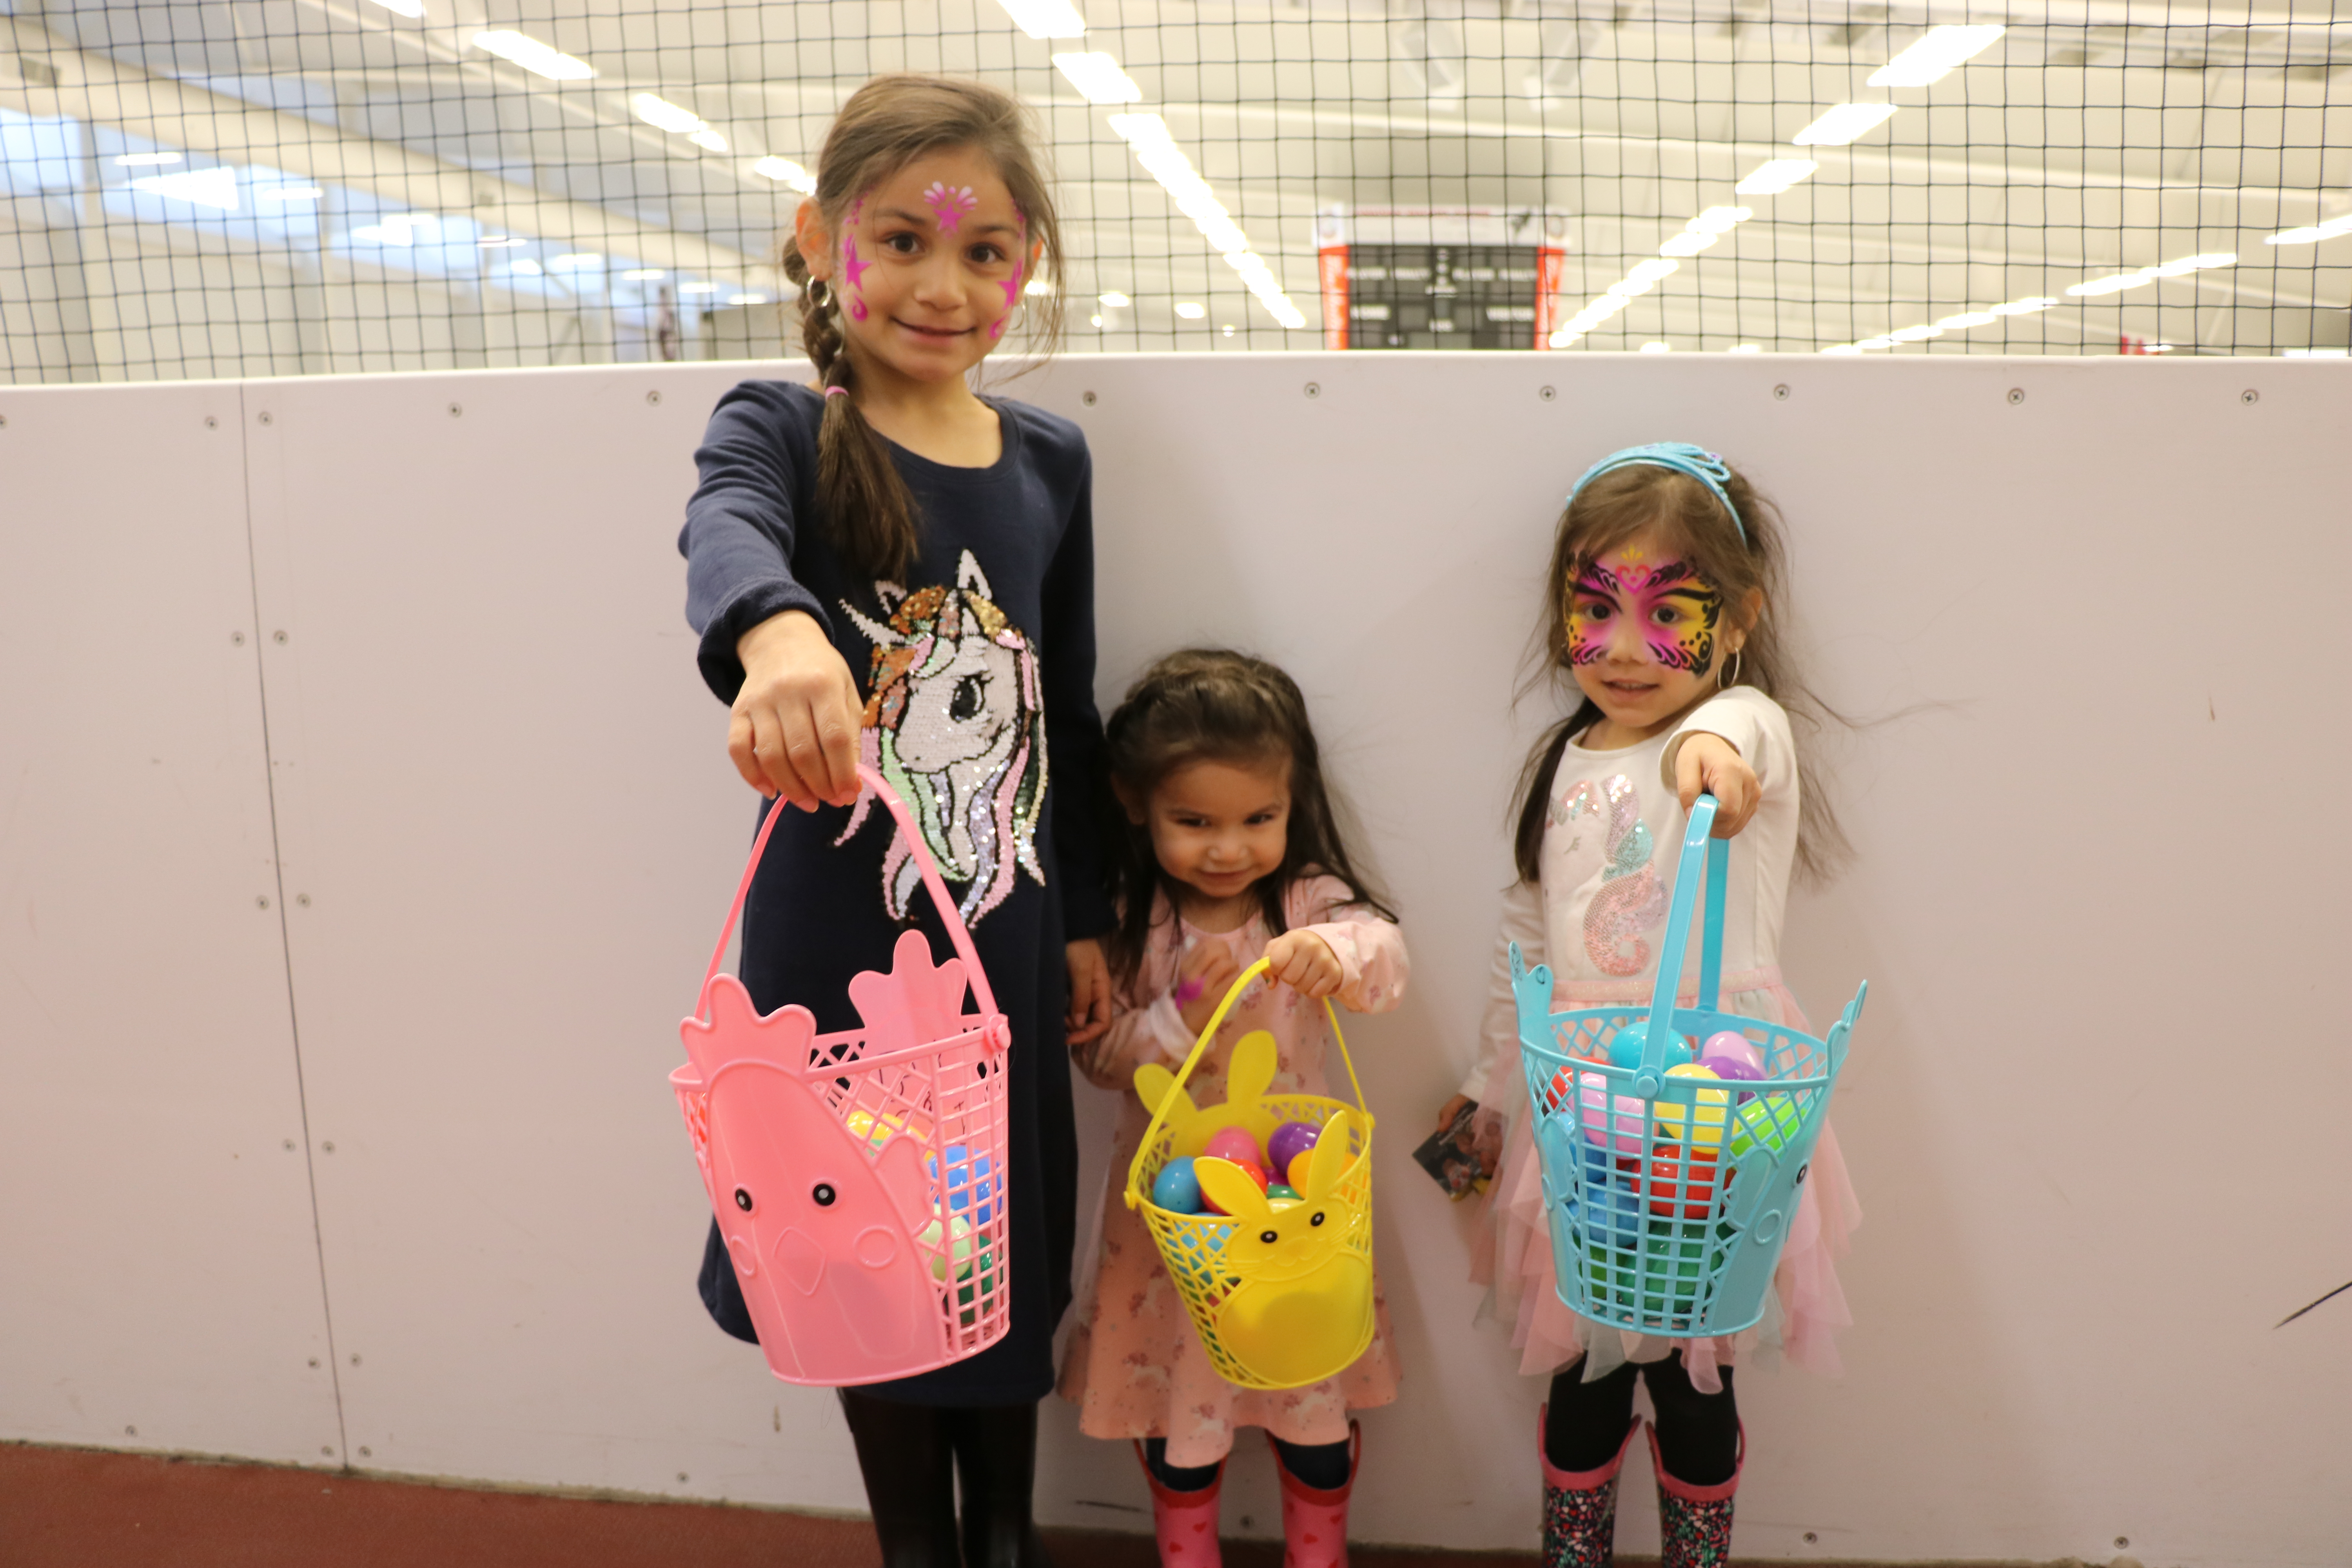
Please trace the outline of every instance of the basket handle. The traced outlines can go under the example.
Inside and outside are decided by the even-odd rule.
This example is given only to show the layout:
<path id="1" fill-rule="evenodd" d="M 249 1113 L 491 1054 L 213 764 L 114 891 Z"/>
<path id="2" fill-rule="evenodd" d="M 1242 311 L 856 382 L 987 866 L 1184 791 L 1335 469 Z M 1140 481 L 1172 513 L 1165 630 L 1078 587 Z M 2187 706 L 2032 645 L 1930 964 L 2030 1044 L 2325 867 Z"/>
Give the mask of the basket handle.
<path id="1" fill-rule="evenodd" d="M 1706 857 L 1706 900 L 1698 1002 L 1701 1010 L 1715 1011 L 1718 1005 L 1724 924 L 1727 889 L 1728 842 L 1710 837 L 1719 802 L 1710 794 L 1701 794 L 1690 811 L 1676 875 L 1669 921 L 1660 951 L 1643 1058 L 1630 1087 L 1644 1098 L 1655 1096 L 1665 1074 L 1664 1058 L 1699 887 L 1701 856 Z"/>
<path id="2" fill-rule="evenodd" d="M 994 1016 L 999 1012 L 987 976 L 972 944 L 970 932 L 907 805 L 878 773 L 861 762 L 856 771 L 866 789 L 872 791 L 888 811 L 907 840 L 927 889 L 940 914 L 983 1016 Z M 717 975 L 772 833 L 785 810 L 785 802 L 778 796 L 762 822 L 709 965 L 695 1016 L 699 1018 L 707 1016 L 709 984 Z"/>
<path id="3" fill-rule="evenodd" d="M 1251 982 L 1270 969 L 1268 962 L 1262 957 L 1235 978 L 1196 1041 L 1170 1089 L 1155 1110 L 1130 1164 L 1125 1199 L 1130 1210 L 1139 1206 L 1142 1168 L 1164 1125 L 1168 1110 L 1173 1106 L 1224 1019 Z M 1370 1122 L 1370 1114 L 1334 1009 L 1328 996 L 1322 1001 L 1359 1108 Z"/>

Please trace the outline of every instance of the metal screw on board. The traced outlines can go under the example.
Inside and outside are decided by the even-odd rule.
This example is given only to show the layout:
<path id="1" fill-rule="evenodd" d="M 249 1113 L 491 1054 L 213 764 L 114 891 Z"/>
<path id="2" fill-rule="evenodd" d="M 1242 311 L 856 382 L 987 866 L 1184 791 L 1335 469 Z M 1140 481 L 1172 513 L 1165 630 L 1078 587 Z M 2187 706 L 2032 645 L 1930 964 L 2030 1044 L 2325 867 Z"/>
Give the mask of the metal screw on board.
<path id="1" fill-rule="evenodd" d="M 269 899 L 265 895 L 257 895 L 256 900 L 257 910 L 267 910 L 269 907 Z"/>
<path id="2" fill-rule="evenodd" d="M 137 1429 L 135 1425 L 126 1425 L 124 1429 L 127 1436 L 137 1436 Z"/>
<path id="3" fill-rule="evenodd" d="M 283 1147 L 286 1152 L 294 1152 L 297 1147 L 295 1141 L 289 1138 L 283 1141 Z"/>
<path id="4" fill-rule="evenodd" d="M 262 411 L 257 416 L 257 420 L 259 424 L 266 426 L 272 425 L 274 421 L 272 414 L 268 411 Z"/>
<path id="5" fill-rule="evenodd" d="M 447 406 L 447 412 L 452 418 L 462 416 L 462 406 L 459 403 L 452 402 Z"/>
<path id="6" fill-rule="evenodd" d="M 1803 1537 L 1804 1542 L 1809 1544 L 1818 1543 L 1818 1534 L 1813 1531 L 1805 1531 Z"/>
<path id="7" fill-rule="evenodd" d="M 2115 1545 L 2119 1549 L 2127 1548 L 2130 1543 L 2128 1537 L 2120 1535 L 2115 1538 Z"/>
<path id="8" fill-rule="evenodd" d="M 1772 395 L 1776 401 L 1788 401 L 1791 395 L 1791 388 L 1786 384 L 1775 384 Z"/>
<path id="9" fill-rule="evenodd" d="M 1097 403 L 1097 395 L 1092 391 L 1087 391 L 1082 394 L 1082 401 L 1085 405 L 1092 406 Z"/>
<path id="10" fill-rule="evenodd" d="M 657 389 L 646 392 L 646 400 L 648 405 L 658 405 L 661 401 L 661 393 Z"/>
<path id="11" fill-rule="evenodd" d="M 273 632 L 273 640 L 278 644 L 284 644 L 289 640 L 287 632 L 282 629 L 278 629 Z"/>
<path id="12" fill-rule="evenodd" d="M 306 893 L 298 893 L 296 900 L 298 906 L 306 908 L 310 906 L 311 902 L 310 897 Z"/>
<path id="13" fill-rule="evenodd" d="M 361 1364 L 362 1358 L 359 1353 L 353 1352 L 349 1358 L 350 1363 L 355 1366 Z M 327 1145 L 331 1150 L 332 1144 Z"/>
<path id="14" fill-rule="evenodd" d="M 205 420 L 205 426 L 208 429 L 214 429 L 217 427 L 218 421 L 216 416 L 207 416 Z"/>
<path id="15" fill-rule="evenodd" d="M 1321 390 L 1318 383 L 1311 382 L 1305 384 L 1305 395 L 1311 399 L 1319 397 Z"/>
<path id="16" fill-rule="evenodd" d="M 1538 395 L 1540 400 L 1548 403 L 1555 400 L 1557 395 L 1556 389 L 1550 385 L 1545 385 L 1539 388 Z"/>
<path id="17" fill-rule="evenodd" d="M 2242 404 L 2251 405 L 2259 402 L 2260 395 L 2257 390 L 2249 388 L 2241 394 L 2241 400 Z"/>
<path id="18" fill-rule="evenodd" d="M 308 1365 L 312 1369 L 316 1369 L 320 1367 L 320 1358 L 314 1356 L 308 1359 Z"/>
<path id="19" fill-rule="evenodd" d="M 244 646 L 245 635 L 242 631 L 233 631 L 231 637 L 232 645 L 239 647 Z"/>
<path id="20" fill-rule="evenodd" d="M 2012 405 L 2020 405 L 2025 400 L 2026 395 L 2022 388 L 2013 387 L 2007 392 L 2006 398 L 2007 402 Z"/>
<path id="21" fill-rule="evenodd" d="M 367 1446 L 363 1445 L 359 1447 L 358 1452 L 362 1458 L 372 1457 L 372 1449 Z"/>
<path id="22" fill-rule="evenodd" d="M 335 1152 L 336 1146 L 332 1141 L 323 1141 L 321 1146 L 322 1152 L 331 1154 Z M 355 1353 L 352 1358 L 352 1364 L 358 1364 L 359 1358 Z"/>
<path id="23" fill-rule="evenodd" d="M 689 1478 L 688 1472 L 677 1472 L 677 1481 L 682 1484 L 688 1482 Z"/>

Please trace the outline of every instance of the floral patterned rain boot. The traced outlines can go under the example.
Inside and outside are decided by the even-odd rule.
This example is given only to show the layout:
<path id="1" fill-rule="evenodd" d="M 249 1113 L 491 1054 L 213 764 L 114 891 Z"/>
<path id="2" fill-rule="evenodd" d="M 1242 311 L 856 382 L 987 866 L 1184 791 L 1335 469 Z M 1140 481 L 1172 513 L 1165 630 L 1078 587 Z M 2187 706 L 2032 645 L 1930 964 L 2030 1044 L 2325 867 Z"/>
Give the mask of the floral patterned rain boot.
<path id="1" fill-rule="evenodd" d="M 1162 1568 L 1222 1568 L 1218 1529 L 1223 1461 L 1219 1461 L 1216 1477 L 1207 1487 L 1184 1492 L 1169 1489 L 1152 1473 L 1140 1440 L 1134 1446 L 1150 1489 L 1155 1532 Z"/>
<path id="2" fill-rule="evenodd" d="M 1653 1426 L 1648 1434 L 1659 1493 L 1662 1547 L 1661 1568 L 1723 1568 L 1728 1563 L 1735 1495 L 1744 1464 L 1744 1424 L 1740 1430 L 1738 1453 L 1731 1478 L 1717 1485 L 1697 1486 L 1676 1479 L 1665 1468 Z"/>
<path id="3" fill-rule="evenodd" d="M 1348 1480 L 1336 1489 L 1314 1489 L 1294 1476 L 1281 1460 L 1279 1448 L 1274 1450 L 1280 1486 L 1285 1544 L 1283 1568 L 1347 1568 L 1346 1535 L 1349 1497 L 1360 1458 L 1360 1425 L 1350 1420 Z"/>
<path id="4" fill-rule="evenodd" d="M 1629 1426 L 1616 1454 L 1601 1468 L 1582 1472 L 1567 1472 L 1554 1467 L 1545 1450 L 1546 1406 L 1538 1412 L 1538 1457 L 1544 1481 L 1544 1524 L 1542 1568 L 1608 1568 L 1612 1560 L 1618 1481 L 1625 1457 L 1643 1423 L 1636 1419 Z"/>

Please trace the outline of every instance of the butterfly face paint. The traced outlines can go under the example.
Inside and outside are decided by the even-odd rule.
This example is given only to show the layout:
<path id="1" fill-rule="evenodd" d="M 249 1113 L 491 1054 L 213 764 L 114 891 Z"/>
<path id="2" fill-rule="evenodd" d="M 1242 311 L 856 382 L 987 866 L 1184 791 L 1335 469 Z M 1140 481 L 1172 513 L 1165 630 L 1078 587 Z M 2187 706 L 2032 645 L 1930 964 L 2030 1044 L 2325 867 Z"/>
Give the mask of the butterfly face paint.
<path id="1" fill-rule="evenodd" d="M 934 182 L 923 192 L 923 201 L 934 213 L 940 232 L 944 235 L 956 232 L 963 216 L 974 210 L 979 201 L 970 186 L 949 187 L 940 182 Z"/>
<path id="2" fill-rule="evenodd" d="M 1686 563 L 1675 560 L 1652 565 L 1639 550 L 1622 550 L 1588 565 L 1573 587 L 1568 622 L 1570 660 L 1577 667 L 1595 665 L 1612 655 L 1643 657 L 1669 669 L 1693 675 L 1704 674 L 1712 665 L 1722 602 L 1720 593 Z M 1628 648 L 1625 626 L 1634 627 L 1641 642 Z"/>

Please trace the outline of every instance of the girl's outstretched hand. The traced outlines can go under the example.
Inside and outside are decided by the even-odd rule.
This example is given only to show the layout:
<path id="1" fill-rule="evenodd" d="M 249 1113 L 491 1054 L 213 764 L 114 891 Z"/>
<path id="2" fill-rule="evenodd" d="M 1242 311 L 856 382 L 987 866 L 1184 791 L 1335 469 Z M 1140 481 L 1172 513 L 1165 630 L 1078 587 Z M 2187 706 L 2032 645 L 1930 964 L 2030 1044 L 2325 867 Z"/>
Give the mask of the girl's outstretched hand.
<path id="1" fill-rule="evenodd" d="M 1098 942 L 1091 938 L 1066 943 L 1066 952 L 1070 997 L 1066 1023 L 1067 1044 L 1074 1051 L 1106 1033 L 1112 1020 L 1112 988 L 1108 964 Z"/>
<path id="2" fill-rule="evenodd" d="M 1264 953 L 1272 980 L 1290 985 L 1310 999 L 1322 999 L 1339 991 L 1345 980 L 1344 971 L 1339 958 L 1327 942 L 1311 931 L 1296 931 L 1284 933 L 1267 944 Z"/>
<path id="3" fill-rule="evenodd" d="M 786 611 L 755 626 L 739 639 L 738 651 L 746 677 L 730 710 L 728 752 L 744 780 L 765 796 L 779 797 L 810 812 L 822 803 L 844 806 L 856 801 L 861 787 L 855 767 L 863 709 L 850 670 L 818 623 L 803 611 Z"/>
<path id="4" fill-rule="evenodd" d="M 1719 803 L 1712 829 L 1713 837 L 1727 839 L 1737 835 L 1753 816 L 1760 801 L 1760 788 L 1754 771 L 1730 742 L 1713 733 L 1696 731 L 1684 738 L 1676 760 L 1677 795 L 1686 814 L 1701 793 L 1712 793 Z"/>

